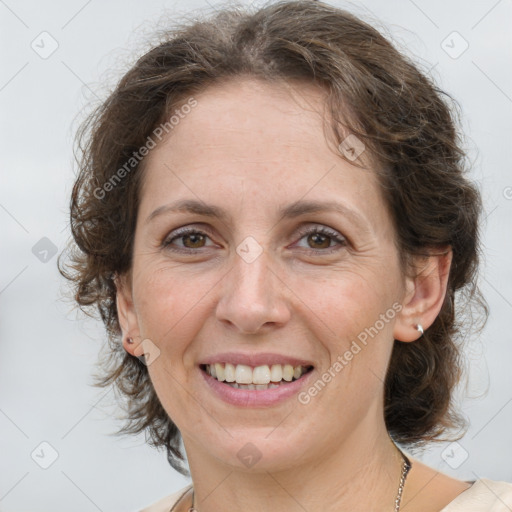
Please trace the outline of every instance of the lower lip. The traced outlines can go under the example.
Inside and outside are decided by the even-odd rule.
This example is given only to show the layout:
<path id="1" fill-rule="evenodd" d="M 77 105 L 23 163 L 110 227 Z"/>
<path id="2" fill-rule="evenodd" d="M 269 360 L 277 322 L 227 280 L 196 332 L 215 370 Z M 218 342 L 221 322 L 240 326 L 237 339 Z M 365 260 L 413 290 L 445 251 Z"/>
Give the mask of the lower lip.
<path id="1" fill-rule="evenodd" d="M 254 390 L 234 388 L 219 381 L 200 368 L 199 369 L 205 381 L 214 392 L 224 401 L 233 405 L 248 407 L 267 407 L 282 402 L 291 397 L 298 394 L 301 389 L 309 383 L 310 378 L 314 371 L 314 369 L 303 375 L 295 381 L 280 385 L 279 387 L 260 390 Z"/>

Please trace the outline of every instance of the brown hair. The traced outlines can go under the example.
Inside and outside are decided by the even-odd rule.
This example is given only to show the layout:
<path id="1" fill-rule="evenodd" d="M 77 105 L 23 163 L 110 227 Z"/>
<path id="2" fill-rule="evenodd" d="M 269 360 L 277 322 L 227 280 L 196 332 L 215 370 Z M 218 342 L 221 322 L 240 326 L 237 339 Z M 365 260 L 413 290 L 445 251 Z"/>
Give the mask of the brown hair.
<path id="1" fill-rule="evenodd" d="M 449 97 L 374 28 L 350 13 L 317 1 L 283 1 L 252 11 L 234 7 L 183 25 L 165 34 L 163 41 L 140 58 L 122 78 L 113 92 L 84 122 L 77 133 L 80 167 L 71 198 L 71 228 L 75 244 L 70 244 L 68 269 L 59 262 L 60 272 L 75 285 L 75 299 L 82 308 L 97 307 L 108 332 L 108 356 L 101 361 L 97 387 L 114 384 L 126 401 L 126 424 L 118 433 L 149 432 L 151 446 L 165 446 L 170 465 L 185 476 L 190 474 L 179 462 L 185 460 L 180 447 L 181 434 L 158 400 L 144 363 L 125 352 L 119 340 L 120 332 L 116 307 L 116 288 L 112 277 L 130 270 L 141 179 L 145 159 L 126 165 L 154 132 L 189 97 L 220 81 L 245 75 L 269 81 L 305 80 L 323 87 L 328 93 L 327 99 L 333 130 L 341 142 L 342 131 L 355 134 L 366 146 L 379 165 L 378 175 L 396 226 L 399 252 L 405 264 L 411 255 L 425 254 L 431 248 L 450 245 L 454 253 L 445 300 L 438 317 L 417 343 L 395 342 L 385 384 L 385 423 L 392 439 L 413 448 L 438 439 L 450 430 L 464 427 L 464 421 L 454 408 L 452 394 L 464 371 L 461 344 L 472 325 L 466 321 L 473 306 L 487 318 L 487 306 L 476 284 L 479 253 L 480 194 L 466 176 L 465 154 L 456 127 L 456 115 L 442 96 Z"/>

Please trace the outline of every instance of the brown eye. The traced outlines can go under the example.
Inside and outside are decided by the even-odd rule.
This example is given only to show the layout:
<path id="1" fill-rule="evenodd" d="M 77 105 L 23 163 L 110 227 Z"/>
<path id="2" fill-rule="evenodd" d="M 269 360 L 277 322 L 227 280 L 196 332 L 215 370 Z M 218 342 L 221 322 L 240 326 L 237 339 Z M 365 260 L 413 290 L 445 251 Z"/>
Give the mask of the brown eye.
<path id="1" fill-rule="evenodd" d="M 193 249 L 203 247 L 205 242 L 205 235 L 198 233 L 191 233 L 193 234 L 182 235 L 181 238 L 185 247 Z"/>
<path id="2" fill-rule="evenodd" d="M 162 247 L 175 251 L 190 252 L 199 252 L 199 249 L 210 247 L 206 243 L 210 238 L 207 234 L 197 230 L 198 229 L 185 229 L 174 233 L 174 235 L 167 239 L 162 243 Z M 179 245 L 176 241 L 182 241 Z"/>
<path id="3" fill-rule="evenodd" d="M 339 251 L 347 246 L 347 240 L 341 235 L 338 232 L 322 226 L 307 229 L 300 232 L 301 240 L 305 239 L 308 247 L 300 246 L 312 253 L 324 254 L 328 254 L 335 251 Z"/>
<path id="4" fill-rule="evenodd" d="M 331 237 L 317 232 L 308 235 L 308 243 L 312 243 L 314 246 L 311 248 L 318 249 L 326 249 L 330 247 Z"/>

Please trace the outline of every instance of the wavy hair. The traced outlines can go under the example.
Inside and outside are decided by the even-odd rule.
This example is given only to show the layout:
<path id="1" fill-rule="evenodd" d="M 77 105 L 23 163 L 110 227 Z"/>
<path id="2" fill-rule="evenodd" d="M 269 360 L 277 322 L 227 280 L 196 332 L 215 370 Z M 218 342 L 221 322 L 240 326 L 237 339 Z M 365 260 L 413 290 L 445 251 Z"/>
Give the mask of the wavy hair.
<path id="1" fill-rule="evenodd" d="M 454 390 L 464 372 L 462 343 L 473 327 L 474 311 L 482 312 L 485 325 L 488 307 L 478 288 L 480 194 L 468 177 L 468 167 L 458 128 L 458 115 L 451 97 L 437 88 L 433 80 L 373 27 L 347 11 L 319 2 L 301 0 L 276 2 L 259 9 L 232 7 L 183 23 L 161 35 L 161 39 L 126 72 L 110 95 L 82 123 L 76 135 L 79 167 L 70 202 L 71 240 L 66 252 L 69 262 L 65 264 L 59 256 L 59 271 L 72 283 L 75 301 L 85 312 L 97 311 L 107 330 L 106 355 L 100 359 L 96 387 L 116 386 L 126 415 L 124 427 L 117 433 L 147 433 L 149 445 L 166 448 L 169 465 L 188 477 L 179 431 L 162 406 L 151 383 L 145 363 L 125 352 L 119 340 L 121 333 L 117 315 L 114 276 L 130 270 L 144 158 L 136 162 L 105 194 L 106 186 L 147 141 L 152 132 L 193 95 L 216 83 L 246 75 L 268 81 L 307 81 L 324 88 L 332 130 L 340 143 L 344 133 L 353 133 L 363 142 L 378 165 L 378 174 L 396 228 L 398 249 L 405 265 L 411 257 L 442 246 L 452 246 L 453 256 L 445 299 L 439 315 L 418 342 L 406 343 L 395 341 L 385 381 L 385 424 L 395 442 L 414 448 L 466 426 L 453 402 Z"/>

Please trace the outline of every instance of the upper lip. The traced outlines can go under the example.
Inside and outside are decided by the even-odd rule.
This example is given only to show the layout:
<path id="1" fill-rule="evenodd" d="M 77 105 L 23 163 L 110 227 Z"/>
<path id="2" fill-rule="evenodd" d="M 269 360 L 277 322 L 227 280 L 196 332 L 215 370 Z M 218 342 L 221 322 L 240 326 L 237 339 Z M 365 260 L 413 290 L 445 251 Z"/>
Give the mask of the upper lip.
<path id="1" fill-rule="evenodd" d="M 313 366 L 313 362 L 302 359 L 298 359 L 294 357 L 282 354 L 272 353 L 257 353 L 251 354 L 243 353 L 227 352 L 210 356 L 202 361 L 200 364 L 229 363 L 236 365 L 241 364 L 255 367 L 265 365 L 282 364 L 280 365 L 289 364 L 295 367 L 298 366 Z"/>

